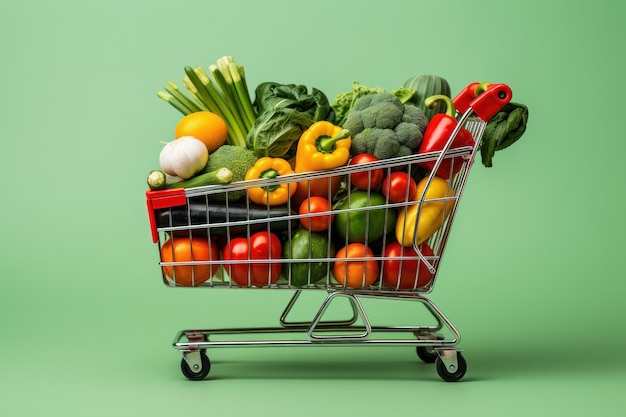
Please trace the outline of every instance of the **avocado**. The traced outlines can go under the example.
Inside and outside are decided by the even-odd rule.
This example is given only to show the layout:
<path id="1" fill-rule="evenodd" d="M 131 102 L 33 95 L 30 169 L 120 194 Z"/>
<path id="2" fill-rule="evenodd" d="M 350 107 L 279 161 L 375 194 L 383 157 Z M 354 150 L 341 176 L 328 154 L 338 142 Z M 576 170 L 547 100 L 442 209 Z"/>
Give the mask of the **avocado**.
<path id="1" fill-rule="evenodd" d="M 287 240 L 283 246 L 283 258 L 292 260 L 286 265 L 286 269 L 283 273 L 286 278 L 291 280 L 291 285 L 298 287 L 306 286 L 310 284 L 314 284 L 327 276 L 328 271 L 332 269 L 329 262 L 325 261 L 327 258 L 331 258 L 335 256 L 334 246 L 329 241 L 327 233 L 317 232 L 310 232 L 307 228 L 299 227 L 289 240 Z M 308 260 L 300 263 L 294 260 Z M 313 261 L 318 258 L 320 261 Z"/>

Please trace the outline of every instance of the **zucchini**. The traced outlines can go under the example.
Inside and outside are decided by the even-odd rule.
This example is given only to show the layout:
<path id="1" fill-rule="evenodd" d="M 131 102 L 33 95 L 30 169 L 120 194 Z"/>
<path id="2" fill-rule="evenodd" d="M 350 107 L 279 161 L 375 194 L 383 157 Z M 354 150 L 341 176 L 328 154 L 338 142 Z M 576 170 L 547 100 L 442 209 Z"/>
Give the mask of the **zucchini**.
<path id="1" fill-rule="evenodd" d="M 148 182 L 148 187 L 152 190 L 161 190 L 165 188 L 165 172 L 161 171 L 157 169 L 153 169 L 148 175 L 147 184 Z"/>
<path id="2" fill-rule="evenodd" d="M 166 188 L 188 188 L 212 185 L 221 185 L 230 183 L 233 178 L 233 174 L 230 169 L 224 167 L 208 172 L 199 174 L 187 179 L 172 183 L 166 184 Z"/>
<path id="3" fill-rule="evenodd" d="M 148 174 L 147 183 L 151 190 L 161 190 L 167 188 L 188 188 L 211 185 L 218 185 L 227 184 L 231 182 L 233 178 L 233 174 L 231 170 L 225 167 L 204 173 L 198 174 L 188 179 L 178 181 L 170 183 L 167 182 L 167 176 L 162 170 L 153 170 Z"/>
<path id="4" fill-rule="evenodd" d="M 443 95 L 450 97 L 451 93 L 449 83 L 444 78 L 437 75 L 427 74 L 422 74 L 411 77 L 404 83 L 404 87 L 416 90 L 416 97 L 413 101 L 413 104 L 420 108 L 429 120 L 437 113 L 442 113 L 446 111 L 446 103 L 440 102 L 433 108 L 429 108 L 424 105 L 424 100 L 428 97 L 435 95 Z"/>
<path id="5" fill-rule="evenodd" d="M 147 183 L 151 191 L 152 190 L 161 190 L 166 188 L 166 176 L 164 172 L 160 170 L 152 170 L 148 175 L 147 179 Z"/>

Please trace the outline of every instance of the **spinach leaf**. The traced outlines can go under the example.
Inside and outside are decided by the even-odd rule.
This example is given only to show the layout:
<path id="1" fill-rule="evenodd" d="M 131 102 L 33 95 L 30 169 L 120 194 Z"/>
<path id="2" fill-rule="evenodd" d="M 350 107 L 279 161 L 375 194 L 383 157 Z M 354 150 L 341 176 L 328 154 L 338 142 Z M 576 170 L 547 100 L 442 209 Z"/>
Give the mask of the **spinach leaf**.
<path id="1" fill-rule="evenodd" d="M 246 139 L 247 148 L 253 149 L 258 156 L 282 157 L 288 159 L 295 155 L 298 140 L 304 131 L 314 123 L 321 120 L 332 120 L 334 114 L 330 106 L 328 99 L 324 93 L 314 88 L 309 93 L 306 86 L 291 84 L 281 84 L 273 82 L 265 82 L 256 87 L 254 105 L 257 111 L 258 116 Z"/>

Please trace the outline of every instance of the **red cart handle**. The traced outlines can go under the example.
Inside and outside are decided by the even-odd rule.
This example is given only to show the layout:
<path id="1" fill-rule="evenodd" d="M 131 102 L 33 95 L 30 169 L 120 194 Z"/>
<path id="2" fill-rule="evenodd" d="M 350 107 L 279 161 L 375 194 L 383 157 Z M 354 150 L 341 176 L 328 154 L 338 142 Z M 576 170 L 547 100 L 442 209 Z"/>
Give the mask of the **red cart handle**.
<path id="1" fill-rule="evenodd" d="M 493 84 L 486 82 L 473 82 L 458 93 L 452 100 L 455 107 L 459 115 L 465 114 L 471 108 L 483 121 L 487 122 L 506 104 L 511 101 L 512 92 L 508 85 L 504 84 Z"/>
<path id="2" fill-rule="evenodd" d="M 158 209 L 167 208 L 177 206 L 185 205 L 187 200 L 184 188 L 174 188 L 176 189 L 159 190 L 155 191 L 151 190 L 146 191 L 146 200 L 151 231 L 153 243 L 158 243 L 158 235 L 155 215 L 154 211 Z"/>
<path id="3" fill-rule="evenodd" d="M 508 85 L 504 84 L 490 84 L 485 91 L 478 95 L 469 105 L 469 106 L 478 117 L 485 122 L 487 122 L 507 104 L 512 100 L 512 91 Z"/>
<path id="4" fill-rule="evenodd" d="M 459 114 L 463 114 L 470 108 L 470 104 L 489 84 L 485 82 L 484 83 L 474 82 L 471 83 L 457 94 L 452 100 L 455 108 Z"/>

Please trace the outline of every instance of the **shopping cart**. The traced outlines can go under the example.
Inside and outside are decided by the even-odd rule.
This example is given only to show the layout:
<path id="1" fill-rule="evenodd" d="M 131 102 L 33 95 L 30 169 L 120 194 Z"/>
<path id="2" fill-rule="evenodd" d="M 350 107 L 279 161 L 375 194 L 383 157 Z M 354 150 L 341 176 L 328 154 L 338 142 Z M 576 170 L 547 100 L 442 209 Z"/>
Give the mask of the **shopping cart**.
<path id="1" fill-rule="evenodd" d="M 471 83 L 452 100 L 456 108 L 455 124 L 443 146 L 434 151 L 326 170 L 186 189 L 170 189 L 147 192 L 147 203 L 153 241 L 158 245 L 163 282 L 170 287 L 275 290 L 294 291 L 275 327 L 258 327 L 190 329 L 178 331 L 172 346 L 182 354 L 181 371 L 189 380 L 202 380 L 208 375 L 211 367 L 207 349 L 238 346 L 258 347 L 263 346 L 412 346 L 423 362 L 434 363 L 439 376 L 446 381 L 458 381 L 465 375 L 467 364 L 457 345 L 461 337 L 459 331 L 427 295 L 433 290 L 456 212 L 487 123 L 512 97 L 511 89 L 505 84 Z M 327 183 L 327 200 L 343 202 L 326 211 L 302 211 L 291 201 L 280 207 L 254 204 L 245 198 L 236 201 L 229 196 L 258 187 L 273 187 L 286 184 L 290 187 L 306 186 L 310 198 L 312 182 Z M 371 179 L 382 171 L 386 182 L 392 173 L 400 172 L 420 184 L 414 196 L 409 186 L 404 197 L 391 199 L 389 191 L 380 204 L 380 188 L 361 191 L 369 204 L 350 204 L 353 197 L 350 175 L 364 172 Z M 389 300 L 408 301 L 419 307 L 418 324 L 400 325 L 375 325 L 366 311 L 366 300 Z M 256 256 L 251 249 L 251 239 L 262 236 L 268 246 L 277 236 L 283 249 L 292 245 L 297 230 L 321 236 L 325 246 L 322 254 L 305 243 L 307 254 L 297 256 L 283 256 L 267 248 L 264 256 Z M 290 320 L 292 313 L 302 293 L 316 290 L 325 297 L 311 320 Z M 222 248 L 235 241 L 242 243 L 250 252 L 237 258 L 232 251 L 225 257 Z M 311 232 L 304 226 L 321 217 L 335 220 L 326 230 Z M 338 318 L 328 312 L 339 298 L 349 314 Z M 356 238 L 340 231 L 348 230 L 350 221 L 357 222 L 365 237 Z M 474 143 L 458 146 L 457 139 L 465 131 L 470 133 Z M 356 242 L 363 252 L 350 253 L 339 249 Z M 424 234 L 420 227 L 436 222 L 435 231 Z M 339 218 L 344 220 L 343 230 L 335 225 Z M 444 194 L 433 192 L 444 183 Z M 176 239 L 182 246 L 181 253 L 174 245 Z"/>

